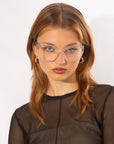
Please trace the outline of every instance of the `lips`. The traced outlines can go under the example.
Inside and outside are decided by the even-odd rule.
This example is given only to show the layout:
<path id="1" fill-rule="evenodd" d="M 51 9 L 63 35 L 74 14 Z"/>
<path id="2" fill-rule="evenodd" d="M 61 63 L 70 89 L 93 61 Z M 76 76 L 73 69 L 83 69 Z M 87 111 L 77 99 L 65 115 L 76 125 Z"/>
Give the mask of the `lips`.
<path id="1" fill-rule="evenodd" d="M 57 68 L 53 69 L 54 72 L 60 74 L 64 73 L 66 70 L 67 69 L 61 68 Z"/>

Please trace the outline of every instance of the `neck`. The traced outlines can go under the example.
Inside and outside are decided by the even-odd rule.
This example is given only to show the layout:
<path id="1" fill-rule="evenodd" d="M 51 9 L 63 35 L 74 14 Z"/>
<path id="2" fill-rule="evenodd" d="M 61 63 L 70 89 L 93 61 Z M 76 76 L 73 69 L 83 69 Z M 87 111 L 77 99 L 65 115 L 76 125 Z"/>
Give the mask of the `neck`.
<path id="1" fill-rule="evenodd" d="M 77 82 L 72 82 L 72 83 L 61 81 L 56 81 L 54 82 L 52 83 L 54 84 L 50 83 L 49 84 L 48 89 L 46 93 L 51 96 L 57 96 L 66 94 L 74 91 L 78 89 L 78 85 Z"/>

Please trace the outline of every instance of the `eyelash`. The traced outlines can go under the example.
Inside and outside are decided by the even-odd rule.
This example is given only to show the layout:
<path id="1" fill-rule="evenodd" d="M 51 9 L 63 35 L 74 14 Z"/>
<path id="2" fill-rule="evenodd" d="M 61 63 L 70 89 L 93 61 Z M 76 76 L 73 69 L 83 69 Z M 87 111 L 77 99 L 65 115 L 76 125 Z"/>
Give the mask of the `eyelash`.
<path id="1" fill-rule="evenodd" d="M 47 51 L 51 51 L 49 52 L 54 51 L 54 48 L 51 46 L 42 46 L 43 49 Z M 78 48 L 72 47 L 64 50 L 68 52 L 73 52 L 78 50 Z M 49 50 L 50 49 L 52 50 Z"/>
<path id="2" fill-rule="evenodd" d="M 67 49 L 67 51 L 72 50 L 70 51 L 71 53 L 73 49 L 74 52 L 75 51 L 79 48 L 71 48 Z"/>

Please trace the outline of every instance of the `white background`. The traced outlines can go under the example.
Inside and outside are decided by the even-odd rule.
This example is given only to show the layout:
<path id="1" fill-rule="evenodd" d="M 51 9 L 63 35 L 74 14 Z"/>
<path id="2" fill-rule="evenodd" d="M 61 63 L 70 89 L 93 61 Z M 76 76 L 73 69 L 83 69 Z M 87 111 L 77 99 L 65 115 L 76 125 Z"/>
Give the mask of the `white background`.
<path id="1" fill-rule="evenodd" d="M 94 65 L 92 69 L 92 73 L 94 77 L 97 82 L 102 83 L 114 85 L 114 13 L 113 0 L 55 0 L 0 0 L 0 144 L 7 144 L 9 128 L 11 117 L 15 109 L 29 101 L 29 99 L 31 88 L 31 80 L 30 82 L 31 75 L 30 62 L 26 52 L 26 46 L 29 33 L 32 25 L 37 15 L 42 8 L 47 5 L 54 2 L 64 2 L 74 6 L 80 10 L 84 16 L 86 21 L 90 27 L 93 35 L 93 39 L 94 43 L 96 58 Z"/>

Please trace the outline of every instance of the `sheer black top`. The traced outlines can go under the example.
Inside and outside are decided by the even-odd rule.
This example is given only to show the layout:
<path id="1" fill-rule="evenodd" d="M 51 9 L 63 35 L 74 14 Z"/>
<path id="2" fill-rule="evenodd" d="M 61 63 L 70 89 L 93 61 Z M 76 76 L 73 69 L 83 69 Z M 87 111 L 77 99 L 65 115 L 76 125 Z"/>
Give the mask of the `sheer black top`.
<path id="1" fill-rule="evenodd" d="M 44 122 L 45 120 L 45 125 L 40 124 L 42 125 L 39 126 L 39 120 L 34 117 L 30 109 L 29 104 L 29 103 L 24 105 L 16 110 L 13 115 L 12 117 L 9 134 L 9 139 L 8 144 L 114 144 L 114 87 L 107 85 L 96 85 L 95 87 L 95 91 L 90 93 L 91 98 L 95 101 L 92 107 L 87 108 L 83 115 L 77 118 L 73 118 L 78 114 L 78 111 L 74 105 L 70 106 L 70 103 L 76 93 L 76 91 L 64 95 L 58 96 L 50 96 L 45 94 L 44 93 L 42 102 L 45 115 Z"/>

